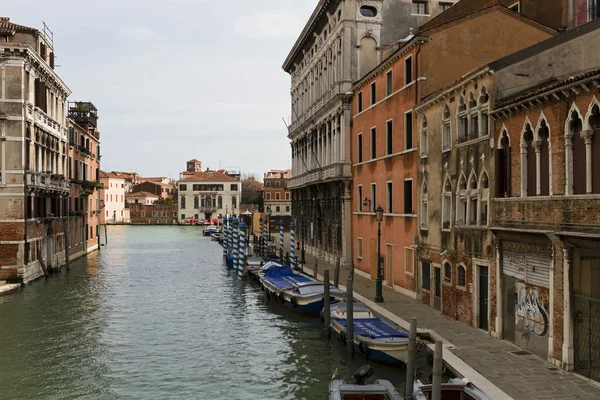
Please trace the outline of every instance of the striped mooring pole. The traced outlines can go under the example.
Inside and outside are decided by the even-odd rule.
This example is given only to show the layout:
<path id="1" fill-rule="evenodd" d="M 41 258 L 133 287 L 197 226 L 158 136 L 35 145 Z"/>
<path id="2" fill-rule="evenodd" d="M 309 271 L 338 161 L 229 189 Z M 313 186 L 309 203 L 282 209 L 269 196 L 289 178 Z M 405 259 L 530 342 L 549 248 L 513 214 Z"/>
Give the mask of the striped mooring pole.
<path id="1" fill-rule="evenodd" d="M 259 218 L 259 222 L 260 232 L 259 240 L 257 244 L 257 246 L 260 255 L 264 256 L 264 254 L 262 254 L 262 245 L 260 244 L 263 238 L 263 219 L 262 214 Z"/>
<path id="2" fill-rule="evenodd" d="M 238 219 L 234 217 L 233 222 L 233 227 L 232 225 L 233 231 L 232 251 L 233 261 L 233 269 L 237 271 L 238 265 Z"/>
<path id="3" fill-rule="evenodd" d="M 280 221 L 280 243 L 281 259 L 283 259 L 284 251 L 284 221 L 282 218 Z"/>
<path id="4" fill-rule="evenodd" d="M 227 231 L 227 215 L 223 220 L 223 228 L 222 232 L 223 236 L 223 256 L 226 261 L 227 255 L 227 248 L 228 244 Z"/>
<path id="5" fill-rule="evenodd" d="M 264 228 L 263 247 L 264 255 L 267 256 L 268 250 L 268 236 L 269 238 L 268 231 L 268 222 L 269 222 L 266 216 L 265 217 L 263 221 L 264 221 Z"/>
<path id="6" fill-rule="evenodd" d="M 230 216 L 228 219 L 227 236 L 228 234 L 228 245 L 227 249 L 228 255 L 230 254 L 230 250 L 232 250 L 233 238 L 232 223 L 233 225 L 233 217 Z M 233 255 L 232 251 L 231 254 L 232 255 Z"/>
<path id="7" fill-rule="evenodd" d="M 237 273 L 237 277 L 241 279 L 243 278 L 243 265 L 245 260 L 246 252 L 246 224 L 242 221 L 239 226 L 239 249 L 240 259 L 238 265 Z"/>
<path id="8" fill-rule="evenodd" d="M 290 224 L 290 262 L 292 269 L 295 265 L 295 223 L 292 221 Z"/>

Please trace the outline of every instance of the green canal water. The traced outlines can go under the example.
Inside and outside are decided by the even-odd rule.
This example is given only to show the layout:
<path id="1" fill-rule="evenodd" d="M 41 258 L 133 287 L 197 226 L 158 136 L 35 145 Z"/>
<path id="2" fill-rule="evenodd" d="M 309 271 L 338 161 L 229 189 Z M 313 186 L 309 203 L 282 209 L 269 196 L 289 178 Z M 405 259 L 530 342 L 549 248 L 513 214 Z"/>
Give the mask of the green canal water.
<path id="1" fill-rule="evenodd" d="M 259 286 L 253 282 L 239 281 L 223 264 L 221 246 L 201 235 L 201 230 L 194 227 L 154 227 L 117 226 L 108 228 L 108 244 L 98 252 L 72 262 L 70 270 L 32 283 L 16 294 L 0 297 L 0 399 L 309 399 L 327 399 L 328 383 L 336 367 L 344 379 L 348 379 L 356 369 L 369 362 L 358 356 L 349 362 L 340 341 L 324 337 L 320 320 L 298 316 L 264 300 Z M 374 376 L 390 380 L 399 388 L 403 388 L 404 370 L 372 364 L 376 370 Z"/>

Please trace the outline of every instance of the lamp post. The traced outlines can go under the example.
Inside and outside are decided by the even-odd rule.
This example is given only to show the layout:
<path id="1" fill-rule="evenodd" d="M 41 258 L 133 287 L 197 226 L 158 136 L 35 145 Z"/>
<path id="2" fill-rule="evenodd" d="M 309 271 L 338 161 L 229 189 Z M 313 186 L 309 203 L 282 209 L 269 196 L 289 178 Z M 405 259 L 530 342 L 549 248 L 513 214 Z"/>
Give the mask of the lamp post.
<path id="1" fill-rule="evenodd" d="M 382 278 L 381 255 L 380 243 L 381 239 L 381 222 L 383 219 L 383 208 L 379 205 L 375 211 L 375 215 L 378 226 L 378 251 L 377 268 L 376 289 L 376 293 L 374 301 L 377 303 L 380 303 L 384 301 L 382 294 Z"/>

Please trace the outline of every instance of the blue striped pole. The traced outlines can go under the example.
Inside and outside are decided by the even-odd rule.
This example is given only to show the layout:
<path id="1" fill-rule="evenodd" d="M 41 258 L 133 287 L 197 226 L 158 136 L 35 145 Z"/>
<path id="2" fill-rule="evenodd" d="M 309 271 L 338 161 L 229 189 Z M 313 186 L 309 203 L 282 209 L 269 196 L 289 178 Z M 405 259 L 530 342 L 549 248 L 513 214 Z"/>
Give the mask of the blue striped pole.
<path id="1" fill-rule="evenodd" d="M 233 269 L 237 271 L 238 263 L 238 219 L 234 217 L 233 222 L 232 230 L 233 236 L 232 247 L 233 265 Z"/>
<path id="2" fill-rule="evenodd" d="M 227 233 L 228 239 L 228 249 L 227 247 L 228 254 L 230 254 L 233 241 L 232 240 L 232 226 L 233 218 L 230 216 L 228 219 Z"/>
<path id="3" fill-rule="evenodd" d="M 259 254 L 264 256 L 262 245 L 260 244 L 263 238 L 263 219 L 262 214 L 259 218 L 259 224 L 260 230 L 259 243 L 257 243 Z"/>
<path id="4" fill-rule="evenodd" d="M 239 235 L 240 233 L 239 243 L 240 263 L 238 266 L 237 275 L 239 279 L 243 278 L 243 266 L 246 254 L 246 224 L 242 221 L 239 226 Z"/>
<path id="5" fill-rule="evenodd" d="M 280 243 L 281 259 L 283 259 L 284 251 L 284 238 L 283 240 L 284 232 L 284 221 L 282 218 L 280 221 Z"/>
<path id="6" fill-rule="evenodd" d="M 290 224 L 290 261 L 291 267 L 295 267 L 295 252 L 294 254 L 295 248 L 295 223 L 292 221 Z"/>
<path id="7" fill-rule="evenodd" d="M 264 219 L 263 218 L 264 224 L 264 230 L 263 243 L 263 247 L 264 255 L 266 256 L 268 252 L 268 221 L 266 215 Z"/>
<path id="8" fill-rule="evenodd" d="M 227 235 L 227 218 L 226 216 L 223 220 L 222 234 L 223 236 L 223 256 L 225 259 L 226 261 L 227 255 L 228 240 Z"/>

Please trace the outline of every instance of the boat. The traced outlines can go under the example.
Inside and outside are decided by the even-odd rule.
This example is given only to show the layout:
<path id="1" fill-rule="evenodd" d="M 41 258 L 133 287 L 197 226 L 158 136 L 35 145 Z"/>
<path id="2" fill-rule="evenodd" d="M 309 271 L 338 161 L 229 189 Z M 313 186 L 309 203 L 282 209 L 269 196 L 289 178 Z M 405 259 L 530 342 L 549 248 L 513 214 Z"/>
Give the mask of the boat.
<path id="1" fill-rule="evenodd" d="M 354 350 L 366 358 L 384 364 L 403 366 L 406 362 L 407 358 L 408 344 L 408 333 L 385 320 L 379 317 L 370 309 L 364 304 L 360 302 L 353 302 L 354 346 Z M 331 306 L 331 328 L 342 342 L 346 343 L 347 339 L 346 332 L 347 310 L 347 305 L 344 301 Z"/>
<path id="2" fill-rule="evenodd" d="M 269 261 L 258 272 L 259 279 L 268 299 L 273 299 L 283 306 L 299 314 L 311 316 L 319 316 L 324 304 L 324 283 L 301 273 L 297 273 L 288 265 L 283 265 L 273 261 Z M 343 292 L 334 286 L 330 284 L 330 300 L 332 304 L 338 301 L 338 299 L 343 297 Z"/>
<path id="3" fill-rule="evenodd" d="M 205 228 L 204 227 L 203 235 L 206 236 L 211 236 L 211 235 L 219 232 L 219 230 L 217 226 L 213 225 L 210 225 Z"/>
<path id="4" fill-rule="evenodd" d="M 452 378 L 446 383 L 442 383 L 441 388 L 441 400 L 491 400 L 491 398 L 477 388 L 466 378 Z M 422 384 L 418 379 L 415 383 L 415 390 L 413 396 L 413 400 L 430 400 L 432 397 L 432 392 L 433 388 L 431 384 Z"/>
<path id="5" fill-rule="evenodd" d="M 373 370 L 371 366 L 367 364 L 359 369 L 352 377 L 352 383 L 347 383 L 343 380 L 331 380 L 329 387 L 329 400 L 361 400 L 365 399 L 372 400 L 404 400 L 403 396 L 395 389 L 391 382 L 384 380 L 375 380 L 374 383 L 366 384 L 367 380 L 371 377 Z"/>
<path id="6" fill-rule="evenodd" d="M 249 255 L 247 258 L 247 270 L 248 276 L 258 279 L 258 272 L 266 263 L 271 262 L 278 262 L 278 259 L 266 257 L 257 256 L 253 255 Z"/>

